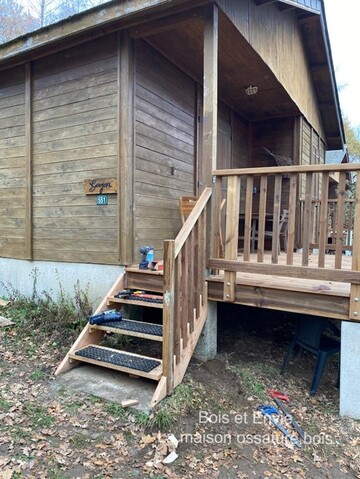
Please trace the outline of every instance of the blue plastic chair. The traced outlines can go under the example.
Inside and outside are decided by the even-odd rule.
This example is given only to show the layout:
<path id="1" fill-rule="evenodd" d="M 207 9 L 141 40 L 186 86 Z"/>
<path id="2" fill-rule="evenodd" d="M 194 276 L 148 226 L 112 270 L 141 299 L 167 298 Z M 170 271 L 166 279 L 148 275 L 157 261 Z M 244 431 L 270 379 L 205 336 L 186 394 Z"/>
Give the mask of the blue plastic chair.
<path id="1" fill-rule="evenodd" d="M 285 356 L 281 369 L 280 374 L 283 375 L 291 357 L 294 351 L 295 347 L 306 350 L 316 355 L 317 361 L 310 391 L 310 395 L 315 395 L 317 391 L 325 366 L 329 357 L 340 351 L 340 343 L 337 339 L 324 334 L 329 328 L 335 336 L 340 336 L 340 331 L 333 322 L 326 318 L 305 315 L 299 321 L 297 330 Z M 339 378 L 338 383 L 339 386 Z"/>

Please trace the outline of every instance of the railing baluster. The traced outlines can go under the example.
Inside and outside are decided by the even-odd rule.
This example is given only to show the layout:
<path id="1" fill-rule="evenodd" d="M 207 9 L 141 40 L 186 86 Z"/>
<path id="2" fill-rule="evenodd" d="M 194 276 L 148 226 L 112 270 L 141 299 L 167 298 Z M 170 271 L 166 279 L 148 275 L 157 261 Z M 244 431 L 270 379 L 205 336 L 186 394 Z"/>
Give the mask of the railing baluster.
<path id="1" fill-rule="evenodd" d="M 194 267 L 196 258 L 194 256 L 194 228 L 189 236 L 187 244 L 188 252 L 188 270 L 186 274 L 187 279 L 186 286 L 191 294 L 187 294 L 188 308 L 188 315 L 186 319 L 185 329 L 186 339 L 186 346 L 187 344 L 187 332 L 188 324 L 190 327 L 190 332 L 193 332 L 194 326 L 194 273 Z"/>
<path id="2" fill-rule="evenodd" d="M 274 196 L 273 213 L 272 236 L 272 264 L 278 264 L 278 259 L 280 244 L 279 242 L 280 238 L 279 232 L 280 233 L 279 227 L 281 211 L 281 201 L 282 179 L 282 175 L 275 175 Z"/>
<path id="3" fill-rule="evenodd" d="M 253 195 L 253 179 L 252 175 L 247 177 L 246 188 L 245 218 L 244 231 L 244 248 L 243 261 L 250 261 L 250 255 L 251 237 L 253 233 L 252 230 L 252 217 Z"/>
<path id="4" fill-rule="evenodd" d="M 178 363 L 180 359 L 181 351 L 181 341 L 180 326 L 182 315 L 183 293 L 184 295 L 183 289 L 182 278 L 183 274 L 182 269 L 182 259 L 183 249 L 179 253 L 179 254 L 175 260 L 175 297 L 174 320 L 174 354 L 176 359 L 176 363 Z"/>
<path id="5" fill-rule="evenodd" d="M 189 237 L 183 246 L 182 265 L 182 269 L 183 275 L 181 280 L 182 284 L 183 295 L 182 302 L 183 302 L 182 309 L 182 314 L 180 320 L 181 340 L 184 348 L 186 347 L 187 341 L 187 324 L 189 316 L 189 310 L 188 295 L 186 294 L 188 290 L 187 283 L 188 278 L 189 262 L 189 247 L 188 249 L 189 241 Z"/>
<path id="6" fill-rule="evenodd" d="M 305 200 L 303 218 L 302 252 L 302 265 L 307 266 L 309 262 L 310 241 L 311 233 L 311 211 L 312 195 L 313 173 L 308 172 L 306 175 L 306 183 Z"/>
<path id="7" fill-rule="evenodd" d="M 286 261 L 288 265 L 293 265 L 293 257 L 295 242 L 295 231 L 296 213 L 297 191 L 297 174 L 291 174 L 290 177 L 289 202 L 289 209 L 287 231 L 287 259 Z"/>
<path id="8" fill-rule="evenodd" d="M 265 232 L 266 210 L 267 188 L 268 178 L 266 175 L 262 175 L 260 180 L 259 217 L 258 223 L 257 246 L 258 249 L 257 254 L 257 262 L 264 262 L 264 248 Z"/>
<path id="9" fill-rule="evenodd" d="M 340 172 L 338 198 L 338 209 L 337 213 L 336 234 L 335 266 L 336 269 L 341 269 L 342 261 L 343 239 L 344 230 L 345 208 L 346 182 L 346 172 Z"/>
<path id="10" fill-rule="evenodd" d="M 329 179 L 329 175 L 328 171 L 323 173 L 322 182 L 321 204 L 320 207 L 320 226 L 319 241 L 318 264 L 319 268 L 325 268 L 325 257 L 326 247 L 328 240 L 328 213 Z"/>

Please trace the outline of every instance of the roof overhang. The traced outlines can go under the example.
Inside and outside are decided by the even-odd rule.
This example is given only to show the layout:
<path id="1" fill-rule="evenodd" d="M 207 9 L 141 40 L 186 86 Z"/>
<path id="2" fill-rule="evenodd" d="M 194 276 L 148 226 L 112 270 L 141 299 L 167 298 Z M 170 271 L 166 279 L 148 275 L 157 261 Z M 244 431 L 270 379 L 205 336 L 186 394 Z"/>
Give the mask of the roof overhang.
<path id="1" fill-rule="evenodd" d="M 291 8 L 296 9 L 298 18 L 303 36 L 304 43 L 314 86 L 318 99 L 320 112 L 322 119 L 326 136 L 328 150 L 334 150 L 343 149 L 345 142 L 345 136 L 336 82 L 329 37 L 327 28 L 324 4 L 324 0 L 253 0 L 259 6 L 277 3 L 279 10 L 283 10 Z"/>

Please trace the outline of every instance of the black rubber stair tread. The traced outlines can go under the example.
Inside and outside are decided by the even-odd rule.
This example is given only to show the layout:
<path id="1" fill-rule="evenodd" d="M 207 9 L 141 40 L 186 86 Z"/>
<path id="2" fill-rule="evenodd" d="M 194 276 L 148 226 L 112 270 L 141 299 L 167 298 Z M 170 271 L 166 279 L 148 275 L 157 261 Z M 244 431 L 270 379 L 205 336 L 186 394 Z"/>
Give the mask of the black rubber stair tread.
<path id="1" fill-rule="evenodd" d="M 102 325 L 92 325 L 91 327 L 94 329 L 99 329 L 109 331 L 113 331 L 126 334 L 137 333 L 141 337 L 148 337 L 155 336 L 157 340 L 162 340 L 163 330 L 163 326 L 151 323 L 141 322 L 127 319 L 123 319 L 119 321 L 107 321 L 100 324 Z"/>
<path id="2" fill-rule="evenodd" d="M 136 375 L 148 377 L 152 379 L 160 379 L 162 372 L 162 361 L 158 359 L 143 356 L 96 345 L 89 345 L 72 353 L 70 357 L 74 359 L 127 372 Z"/>

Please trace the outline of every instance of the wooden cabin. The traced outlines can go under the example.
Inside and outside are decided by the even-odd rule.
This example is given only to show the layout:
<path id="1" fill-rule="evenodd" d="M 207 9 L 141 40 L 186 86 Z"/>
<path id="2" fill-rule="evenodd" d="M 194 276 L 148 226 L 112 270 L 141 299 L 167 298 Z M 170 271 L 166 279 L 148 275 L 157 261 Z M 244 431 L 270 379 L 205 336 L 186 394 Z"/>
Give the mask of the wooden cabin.
<path id="1" fill-rule="evenodd" d="M 344 210 L 356 203 L 355 226 L 359 226 L 358 198 L 347 198 L 347 172 L 360 169 L 355 165 L 325 165 L 325 152 L 344 148 L 344 135 L 322 0 L 116 0 L 31 33 L 0 46 L 0 265 L 10 258 L 19 260 L 18 267 L 26 263 L 80 264 L 126 266 L 96 312 L 134 301 L 114 297 L 122 288 L 140 288 L 162 296 L 163 322 L 160 333 L 151 332 L 145 324 L 134 335 L 162 342 L 163 355 L 150 370 L 134 373 L 159 381 L 154 404 L 181 382 L 208 314 L 208 299 L 357 321 L 360 278 L 356 237 L 346 248 L 353 256 L 345 256 L 342 239 Z M 88 325 L 59 368 L 59 373 L 84 360 L 134 374 L 129 364 L 112 363 L 96 349 L 106 328 Z M 156 259 L 164 258 L 164 272 L 141 271 L 132 265 L 139 262 L 139 246 L 153 245 Z M 200 197 L 184 226 L 180 225 L 179 196 L 194 195 Z M 335 243 L 329 244 L 328 209 L 332 199 L 336 204 Z M 287 210 L 286 251 L 281 243 L 279 224 L 283 210 Z M 336 181 L 336 198 L 329 198 L 330 183 Z M 94 349 L 89 354 L 80 352 L 91 343 Z M 266 231 L 270 226 L 272 235 L 266 240 Z"/>

